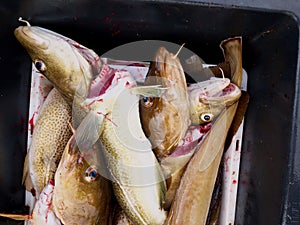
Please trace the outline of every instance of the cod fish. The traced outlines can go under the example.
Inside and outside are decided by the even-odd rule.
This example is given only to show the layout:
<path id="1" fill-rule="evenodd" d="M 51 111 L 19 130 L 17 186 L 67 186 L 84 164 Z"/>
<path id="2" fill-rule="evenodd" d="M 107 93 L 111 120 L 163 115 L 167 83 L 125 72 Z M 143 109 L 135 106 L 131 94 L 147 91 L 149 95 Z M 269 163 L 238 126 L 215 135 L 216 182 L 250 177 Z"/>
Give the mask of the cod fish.
<path id="1" fill-rule="evenodd" d="M 113 187 L 114 193 L 119 204 L 133 224 L 142 225 L 150 224 L 155 225 L 159 225 L 163 224 L 166 218 L 166 213 L 162 208 L 162 204 L 166 187 L 163 175 L 157 160 L 152 150 L 150 141 L 145 136 L 140 123 L 138 104 L 140 94 L 150 96 L 151 92 L 153 97 L 160 97 L 164 90 L 158 86 L 145 86 L 137 87 L 135 81 L 129 72 L 125 71 L 116 71 L 113 73 L 107 73 L 106 76 L 111 76 L 111 84 L 101 89 L 102 94 L 92 98 L 88 98 L 84 104 L 91 110 L 79 126 L 78 138 L 82 137 L 86 137 L 85 143 L 93 144 L 100 135 L 102 146 Z"/>
<path id="2" fill-rule="evenodd" d="M 181 139 L 183 139 L 190 124 L 189 105 L 187 86 L 184 72 L 180 62 L 176 54 L 169 53 L 164 47 L 160 47 L 156 54 L 153 62 L 151 62 L 149 70 L 145 80 L 145 85 L 159 84 L 168 89 L 160 98 L 144 97 L 140 102 L 140 107 L 141 121 L 144 132 L 151 142 L 154 151 L 159 160 L 173 152 Z"/>
<path id="3" fill-rule="evenodd" d="M 37 198 L 48 182 L 53 179 L 58 165 L 65 147 L 72 134 L 69 125 L 71 118 L 71 108 L 62 97 L 60 93 L 54 88 L 49 93 L 42 107 L 33 132 L 31 145 L 25 158 L 23 180 L 25 183 L 26 189 L 36 195 Z M 33 185 L 31 187 L 27 184 Z"/>
<path id="4" fill-rule="evenodd" d="M 190 160 L 184 173 L 174 199 L 167 219 L 165 225 L 177 225 L 181 224 L 198 225 L 203 225 L 205 224 L 211 199 L 217 173 L 222 156 L 227 133 L 229 129 L 237 107 L 237 103 L 235 103 L 224 110 L 213 125 L 211 129 L 203 141 L 200 147 Z"/>
<path id="5" fill-rule="evenodd" d="M 111 185 L 107 179 L 102 176 L 100 171 L 104 164 L 104 162 L 96 142 L 90 149 L 82 149 L 83 145 L 78 145 L 77 141 L 74 134 L 68 143 L 63 154 L 55 175 L 55 187 L 53 197 L 53 209 L 58 218 L 62 221 L 63 224 L 82 225 L 104 225 L 108 224 L 111 202 L 111 197 L 112 193 L 111 189 Z M 78 141 L 82 141 L 79 138 Z"/>
<path id="6" fill-rule="evenodd" d="M 52 202 L 54 187 L 54 182 L 55 181 L 51 180 L 49 182 L 44 188 L 41 194 L 36 202 L 33 210 L 32 215 L 5 214 L 1 213 L 0 212 L 0 216 L 5 217 L 16 220 L 26 220 L 30 221 L 32 225 L 61 225 L 61 221 L 57 218 L 52 209 Z"/>
<path id="7" fill-rule="evenodd" d="M 209 207 L 218 170 L 223 153 L 226 139 L 232 123 L 234 119 L 241 94 L 239 90 L 240 93 L 235 92 L 235 101 L 230 100 L 231 105 L 227 105 L 226 101 L 221 104 L 225 106 L 213 124 L 212 127 L 191 159 L 187 166 L 182 178 L 174 199 L 167 219 L 165 225 L 177 224 L 202 225 L 206 223 Z M 232 84 L 231 84 L 225 88 L 226 92 L 237 89 L 234 87 L 240 88 L 242 79 L 241 42 L 241 38 L 227 39 L 221 43 L 226 63 L 230 65 L 231 76 L 230 76 Z M 219 95 L 213 94 L 218 97 Z"/>
<path id="8" fill-rule="evenodd" d="M 70 105 L 72 104 L 74 96 L 77 93 L 83 97 L 87 96 L 90 85 L 95 76 L 97 76 L 101 70 L 102 63 L 99 56 L 94 51 L 83 46 L 73 40 L 52 31 L 36 26 L 31 26 L 27 21 L 23 21 L 27 23 L 27 26 L 21 26 L 15 29 L 14 34 L 17 39 L 27 51 L 37 70 L 43 74 L 60 92 Z"/>
<path id="9" fill-rule="evenodd" d="M 196 83 L 189 86 L 188 89 L 190 105 L 189 105 L 191 120 L 193 125 L 189 127 L 189 128 L 184 139 L 180 141 L 177 147 L 172 154 L 162 159 L 160 164 L 161 164 L 165 178 L 168 178 L 168 189 L 166 194 L 166 198 L 164 206 L 165 208 L 169 208 L 179 185 L 181 178 L 187 164 L 197 149 L 201 146 L 203 137 L 209 132 L 214 121 L 225 108 L 238 101 L 241 95 L 241 90 L 227 78 L 214 78 L 214 77 L 209 80 Z"/>

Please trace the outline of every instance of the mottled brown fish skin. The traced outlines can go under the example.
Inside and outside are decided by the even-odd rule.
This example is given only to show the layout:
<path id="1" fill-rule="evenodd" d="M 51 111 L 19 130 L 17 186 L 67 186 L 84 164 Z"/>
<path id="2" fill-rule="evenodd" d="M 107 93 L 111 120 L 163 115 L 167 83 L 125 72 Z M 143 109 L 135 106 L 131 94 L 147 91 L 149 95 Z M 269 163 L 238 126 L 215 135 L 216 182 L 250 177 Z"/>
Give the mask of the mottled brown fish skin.
<path id="1" fill-rule="evenodd" d="M 109 216 L 110 212 L 112 191 L 111 190 L 111 185 L 108 180 L 101 176 L 99 171 L 101 166 L 102 161 L 99 149 L 99 145 L 97 143 L 90 149 L 83 154 L 79 150 L 76 144 L 74 144 L 74 138 L 71 138 L 67 145 L 55 175 L 55 186 L 53 198 L 53 204 L 54 212 L 63 224 L 82 225 L 105 225 L 109 223 Z M 89 174 L 89 172 L 93 172 L 93 174 Z"/>
<path id="2" fill-rule="evenodd" d="M 164 225 L 179 225 L 183 224 L 196 225 L 205 225 L 212 194 L 216 178 L 219 165 L 222 157 L 226 136 L 235 113 L 237 106 L 237 102 L 223 112 L 213 126 L 199 149 L 192 158 L 188 165 L 182 178 L 174 200 L 170 210 L 169 215 Z"/>
<path id="3" fill-rule="evenodd" d="M 62 97 L 60 93 L 56 89 L 52 89 L 45 100 L 34 128 L 31 145 L 26 158 L 29 161 L 24 163 L 28 165 L 28 169 L 24 170 L 25 183 L 31 183 L 25 180 L 30 179 L 38 197 L 39 194 L 50 180 L 54 178 L 55 173 L 63 152 L 66 145 L 71 136 L 71 131 L 69 126 L 69 122 L 71 119 L 71 108 Z M 30 174 L 25 174 L 27 170 Z M 29 191 L 31 191 L 31 187 L 28 187 Z"/>
<path id="4" fill-rule="evenodd" d="M 178 143 L 184 136 L 190 123 L 188 103 L 188 96 L 186 80 L 182 66 L 177 56 L 167 51 L 164 47 L 160 47 L 157 52 L 154 60 L 151 64 L 145 81 L 145 85 L 158 84 L 168 88 L 166 92 L 159 98 L 150 98 L 152 103 L 150 103 L 144 99 L 140 101 L 140 107 L 141 121 L 144 132 L 151 142 L 156 156 L 160 159 L 172 153 L 178 144 Z"/>

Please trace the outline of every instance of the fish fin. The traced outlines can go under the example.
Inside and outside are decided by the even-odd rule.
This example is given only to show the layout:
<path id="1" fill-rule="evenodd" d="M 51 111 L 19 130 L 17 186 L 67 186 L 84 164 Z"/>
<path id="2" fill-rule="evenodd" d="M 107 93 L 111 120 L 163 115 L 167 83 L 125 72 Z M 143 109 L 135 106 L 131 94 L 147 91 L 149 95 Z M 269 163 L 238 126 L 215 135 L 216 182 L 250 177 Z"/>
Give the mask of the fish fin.
<path id="1" fill-rule="evenodd" d="M 98 140 L 103 128 L 103 122 L 106 115 L 95 111 L 91 110 L 82 121 L 75 132 L 75 139 L 80 150 L 86 151 L 90 149 L 96 142 Z"/>
<path id="2" fill-rule="evenodd" d="M 133 88 L 132 91 L 135 95 L 136 94 L 148 97 L 160 97 L 164 94 L 167 89 L 166 87 L 162 87 L 161 85 L 146 85 L 144 86 L 138 86 Z"/>
<path id="3" fill-rule="evenodd" d="M 34 189 L 33 186 L 32 179 L 31 181 L 29 170 L 28 154 L 27 154 L 24 161 L 23 174 L 22 180 L 22 184 L 24 184 L 27 191 L 32 191 Z"/>
<path id="4" fill-rule="evenodd" d="M 32 216 L 30 215 L 14 214 L 12 214 L 0 213 L 0 217 L 4 217 L 16 220 L 32 220 Z"/>

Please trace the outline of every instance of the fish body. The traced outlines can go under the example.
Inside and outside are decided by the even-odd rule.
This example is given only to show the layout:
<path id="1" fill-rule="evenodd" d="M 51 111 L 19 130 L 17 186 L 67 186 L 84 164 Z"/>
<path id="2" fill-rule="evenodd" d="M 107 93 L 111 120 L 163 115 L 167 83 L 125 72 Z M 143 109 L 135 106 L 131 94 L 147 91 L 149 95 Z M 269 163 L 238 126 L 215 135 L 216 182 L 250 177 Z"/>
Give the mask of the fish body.
<path id="1" fill-rule="evenodd" d="M 30 56 L 32 61 L 39 72 L 46 76 L 50 82 L 54 84 L 68 102 L 70 104 L 72 104 L 75 93 L 82 95 L 83 97 L 87 95 L 91 80 L 101 71 L 101 61 L 98 55 L 93 51 L 68 38 L 49 30 L 35 26 L 21 26 L 16 28 L 14 32 L 15 36 L 27 51 Z"/>
<path id="2" fill-rule="evenodd" d="M 181 139 L 183 139 L 190 123 L 187 86 L 185 76 L 180 62 L 176 55 L 169 53 L 164 47 L 160 47 L 156 54 L 153 62 L 151 62 L 149 70 L 145 80 L 145 85 L 159 84 L 167 88 L 167 91 L 159 98 L 143 98 L 140 102 L 141 121 L 144 132 L 151 142 L 156 156 L 160 159 L 172 153 Z"/>
<path id="3" fill-rule="evenodd" d="M 100 154 L 97 143 L 90 148 L 83 151 L 80 150 L 73 135 L 66 147 L 55 175 L 55 187 L 53 197 L 53 208 L 56 215 L 61 220 L 63 224 L 67 224 L 80 225 L 84 224 L 89 225 L 104 225 L 108 224 L 111 201 L 111 186 L 108 180 L 101 176 L 100 171 L 103 160 Z"/>
<path id="4" fill-rule="evenodd" d="M 26 187 L 29 191 L 33 188 L 37 198 L 48 182 L 53 178 L 65 147 L 71 136 L 71 131 L 68 124 L 71 119 L 71 108 L 62 97 L 60 93 L 53 87 L 42 106 L 41 110 L 33 131 L 32 140 L 29 150 L 25 159 L 24 167 L 24 174 L 23 178 L 27 184 L 31 181 L 32 187 Z"/>
<path id="5" fill-rule="evenodd" d="M 224 52 L 225 63 L 229 65 L 231 73 L 230 78 L 230 85 L 223 75 L 218 82 L 214 79 L 207 82 L 208 86 L 204 86 L 208 92 L 203 92 L 203 84 L 201 89 L 195 85 L 190 87 L 189 91 L 195 90 L 195 94 L 190 94 L 190 101 L 192 108 L 191 112 L 195 112 L 195 116 L 192 120 L 194 124 L 201 124 L 213 121 L 212 127 L 189 162 L 181 180 L 166 221 L 165 225 L 179 224 L 200 225 L 206 224 L 207 216 L 219 167 L 222 157 L 226 139 L 228 139 L 228 132 L 230 131 L 232 123 L 236 123 L 235 118 L 241 95 L 240 89 L 242 80 L 242 54 L 241 37 L 227 39 L 223 41 L 220 46 Z M 214 89 L 210 82 L 218 83 L 221 81 L 225 86 L 218 84 Z M 204 107 L 198 107 L 205 102 L 210 104 L 210 108 Z M 222 107 L 217 107 L 217 103 Z M 194 110 L 197 106 L 199 110 Z M 202 116 L 205 121 L 201 121 Z"/>
<path id="6" fill-rule="evenodd" d="M 145 88 L 136 87 L 136 83 L 130 73 L 125 71 L 116 71 L 113 78 L 110 86 L 105 90 L 103 94 L 93 99 L 87 99 L 86 104 L 90 106 L 91 110 L 82 123 L 86 123 L 85 127 L 86 135 L 88 140 L 95 139 L 100 136 L 100 140 L 103 146 L 103 150 L 112 181 L 114 191 L 116 198 L 130 220 L 135 224 L 152 224 L 154 225 L 163 224 L 166 217 L 166 213 L 162 208 L 162 203 L 164 198 L 165 188 L 164 178 L 156 158 L 151 149 L 151 144 L 144 134 L 140 122 L 138 104 L 140 97 L 136 92 L 145 91 Z"/>
<path id="7" fill-rule="evenodd" d="M 209 132 L 214 121 L 225 108 L 238 101 L 241 95 L 241 90 L 228 79 L 226 78 L 214 78 L 214 77 L 208 80 L 192 84 L 188 86 L 190 116 L 193 125 L 189 127 L 184 138 L 179 143 L 177 147 L 172 154 L 162 159 L 160 163 L 168 185 L 164 207 L 169 208 L 177 190 L 183 173 L 184 173 L 186 166 L 196 150 L 199 149 L 202 143 L 203 136 Z"/>
<path id="8" fill-rule="evenodd" d="M 214 124 L 198 150 L 191 159 L 184 173 L 174 199 L 167 219 L 165 225 L 185 224 L 194 225 L 205 225 L 206 220 L 216 178 L 219 165 L 221 160 L 227 133 L 229 129 L 232 120 L 234 116 L 237 105 L 237 102 L 223 111 Z"/>

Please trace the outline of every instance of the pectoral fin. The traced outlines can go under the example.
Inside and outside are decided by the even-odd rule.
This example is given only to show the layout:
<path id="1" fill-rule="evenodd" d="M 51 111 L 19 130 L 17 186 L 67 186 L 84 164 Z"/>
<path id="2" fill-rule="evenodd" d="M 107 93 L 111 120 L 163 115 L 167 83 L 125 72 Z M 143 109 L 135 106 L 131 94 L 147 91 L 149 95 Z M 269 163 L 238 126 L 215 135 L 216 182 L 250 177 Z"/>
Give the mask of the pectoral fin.
<path id="1" fill-rule="evenodd" d="M 100 135 L 102 131 L 105 114 L 91 110 L 86 116 L 80 124 L 76 131 L 75 132 L 75 139 L 80 150 L 84 152 L 89 150 L 96 142 L 99 138 Z"/>
<path id="2" fill-rule="evenodd" d="M 164 94 L 167 89 L 166 87 L 162 87 L 161 85 L 148 85 L 146 86 L 138 86 L 133 88 L 132 91 L 135 94 L 144 96 L 149 97 L 160 97 Z"/>

